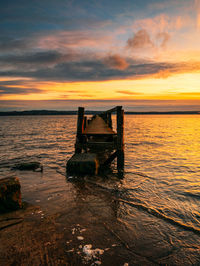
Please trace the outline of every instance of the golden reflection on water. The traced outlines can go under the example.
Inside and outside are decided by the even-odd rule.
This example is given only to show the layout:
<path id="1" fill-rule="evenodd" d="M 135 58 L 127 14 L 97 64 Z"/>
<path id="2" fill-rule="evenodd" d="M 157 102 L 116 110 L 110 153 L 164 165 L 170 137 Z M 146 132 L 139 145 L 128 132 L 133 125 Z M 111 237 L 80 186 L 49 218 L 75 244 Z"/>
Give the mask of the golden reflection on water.
<path id="1" fill-rule="evenodd" d="M 0 129 L 0 135 L 3 140 L 0 146 L 0 172 L 2 176 L 6 173 L 10 173 L 10 167 L 14 164 L 25 160 L 40 161 L 43 165 L 44 173 L 15 173 L 21 178 L 23 200 L 35 205 L 39 205 L 44 212 L 44 217 L 55 212 L 64 228 L 67 219 L 71 221 L 78 219 L 78 223 L 87 222 L 87 231 L 91 230 L 90 240 L 95 232 L 103 238 L 108 230 L 118 236 L 118 240 L 125 243 L 138 254 L 143 257 L 156 259 L 157 264 L 166 265 L 193 265 L 198 265 L 199 252 L 200 220 L 199 204 L 200 196 L 200 159 L 199 155 L 200 145 L 200 115 L 125 115 L 125 170 L 123 179 L 119 180 L 114 172 L 110 172 L 104 176 L 92 177 L 81 183 L 77 180 L 72 181 L 66 180 L 65 171 L 66 161 L 73 155 L 76 129 L 76 116 L 14 117 L 7 117 L 1 118 Z M 101 228 L 106 224 L 106 230 L 94 231 L 99 223 Z"/>
<path id="2" fill-rule="evenodd" d="M 200 176 L 200 162 L 199 158 L 200 142 L 200 115 L 125 115 L 125 169 L 124 178 L 117 190 L 122 198 L 135 204 L 138 203 L 147 208 L 156 210 L 176 220 L 186 224 L 192 224 L 196 227 L 200 227 L 199 222 Z M 74 151 L 74 145 L 76 129 L 76 116 L 55 116 L 35 117 L 31 117 L 7 117 L 1 118 L 0 134 L 4 140 L 1 147 L 0 161 L 1 167 L 1 173 L 9 172 L 12 165 L 25 160 L 40 161 L 43 165 L 46 171 L 53 170 L 65 176 L 65 171 L 66 161 L 70 158 Z M 114 173 L 107 179 L 95 178 L 95 181 L 107 189 L 111 189 L 115 188 L 118 182 Z M 53 178 L 47 175 L 44 180 L 37 183 L 36 188 L 40 192 L 41 186 L 51 193 L 55 189 L 52 182 Z M 31 184 L 31 178 L 25 184 L 24 190 L 29 191 L 31 185 L 34 188 L 35 184 Z M 33 190 L 31 195 L 24 193 L 31 201 L 38 192 Z M 57 179 L 57 185 L 61 184 L 61 179 Z M 87 192 L 83 187 L 82 192 Z M 120 212 L 121 207 L 116 212 Z"/>

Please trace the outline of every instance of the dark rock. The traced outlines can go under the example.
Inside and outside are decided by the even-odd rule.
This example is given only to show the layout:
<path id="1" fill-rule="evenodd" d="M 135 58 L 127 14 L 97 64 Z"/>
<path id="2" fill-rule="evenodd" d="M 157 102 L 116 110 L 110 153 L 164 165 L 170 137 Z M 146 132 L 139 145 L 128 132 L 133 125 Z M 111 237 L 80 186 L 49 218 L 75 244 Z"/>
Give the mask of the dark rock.
<path id="1" fill-rule="evenodd" d="M 43 166 L 38 162 L 24 162 L 22 163 L 17 164 L 13 167 L 11 168 L 14 170 L 23 170 L 21 171 L 25 170 L 40 171 L 42 172 L 43 170 Z"/>
<path id="2" fill-rule="evenodd" d="M 21 192 L 20 190 L 21 186 L 18 178 L 16 177 L 8 177 L 10 178 L 6 178 L 0 179 L 0 213 L 6 212 L 11 210 L 15 210 L 21 208 L 22 206 L 21 196 Z"/>

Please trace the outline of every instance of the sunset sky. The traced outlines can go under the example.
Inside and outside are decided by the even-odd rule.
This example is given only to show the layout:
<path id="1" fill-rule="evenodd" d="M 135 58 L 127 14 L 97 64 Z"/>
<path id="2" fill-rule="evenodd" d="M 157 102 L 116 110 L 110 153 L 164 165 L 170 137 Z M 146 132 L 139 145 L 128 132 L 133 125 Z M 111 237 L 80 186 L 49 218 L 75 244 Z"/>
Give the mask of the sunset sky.
<path id="1" fill-rule="evenodd" d="M 32 1 L 22 0 L 0 1 L 0 110 L 55 109 L 69 110 L 76 109 L 78 105 L 83 104 L 92 108 L 106 106 L 111 106 L 122 103 L 129 109 L 138 110 L 142 109 L 157 110 L 155 106 L 165 106 L 168 111 L 170 106 L 185 110 L 200 110 L 200 0 L 86 0 L 36 0 Z"/>

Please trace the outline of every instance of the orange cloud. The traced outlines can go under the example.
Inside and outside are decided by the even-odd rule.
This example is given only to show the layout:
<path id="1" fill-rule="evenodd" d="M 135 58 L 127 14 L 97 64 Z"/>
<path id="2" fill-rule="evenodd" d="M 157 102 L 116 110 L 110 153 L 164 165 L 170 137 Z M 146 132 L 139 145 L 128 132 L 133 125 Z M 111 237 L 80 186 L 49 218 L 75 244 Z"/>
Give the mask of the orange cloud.
<path id="1" fill-rule="evenodd" d="M 149 48 L 153 48 L 154 46 L 153 42 L 152 42 L 148 33 L 145 29 L 142 29 L 137 32 L 136 33 L 133 37 L 128 39 L 127 44 L 128 48 L 134 49 Z"/>
<path id="2" fill-rule="evenodd" d="M 126 61 L 125 59 L 120 56 L 116 54 L 115 55 L 111 55 L 106 58 L 105 57 L 104 63 L 110 67 L 111 68 L 122 70 L 126 69 L 129 65 Z"/>
<path id="3" fill-rule="evenodd" d="M 127 95 L 142 95 L 143 93 L 136 92 L 125 90 L 117 90 L 114 92 Z"/>

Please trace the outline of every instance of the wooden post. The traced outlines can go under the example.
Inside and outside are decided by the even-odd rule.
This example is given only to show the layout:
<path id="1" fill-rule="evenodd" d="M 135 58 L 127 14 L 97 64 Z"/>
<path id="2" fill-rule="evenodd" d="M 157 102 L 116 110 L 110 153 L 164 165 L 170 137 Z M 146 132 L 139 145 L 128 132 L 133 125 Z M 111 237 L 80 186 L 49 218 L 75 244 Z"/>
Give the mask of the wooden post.
<path id="1" fill-rule="evenodd" d="M 110 112 L 106 114 L 108 115 L 107 116 L 108 125 L 112 130 L 112 123 L 111 112 Z"/>
<path id="2" fill-rule="evenodd" d="M 101 115 L 100 113 L 100 117 L 105 121 L 106 124 L 107 122 L 107 113 L 103 113 Z"/>
<path id="3" fill-rule="evenodd" d="M 84 116 L 84 130 L 86 128 L 87 124 L 87 116 Z"/>
<path id="4" fill-rule="evenodd" d="M 124 168 L 124 110 L 122 110 L 122 106 L 117 106 L 117 169 L 119 170 L 123 170 Z"/>
<path id="5" fill-rule="evenodd" d="M 83 132 L 84 122 L 84 109 L 83 107 L 79 107 L 78 110 L 77 128 L 76 144 L 81 143 L 81 136 Z M 81 153 L 82 149 L 83 148 L 77 147 L 75 144 L 75 153 Z"/>

